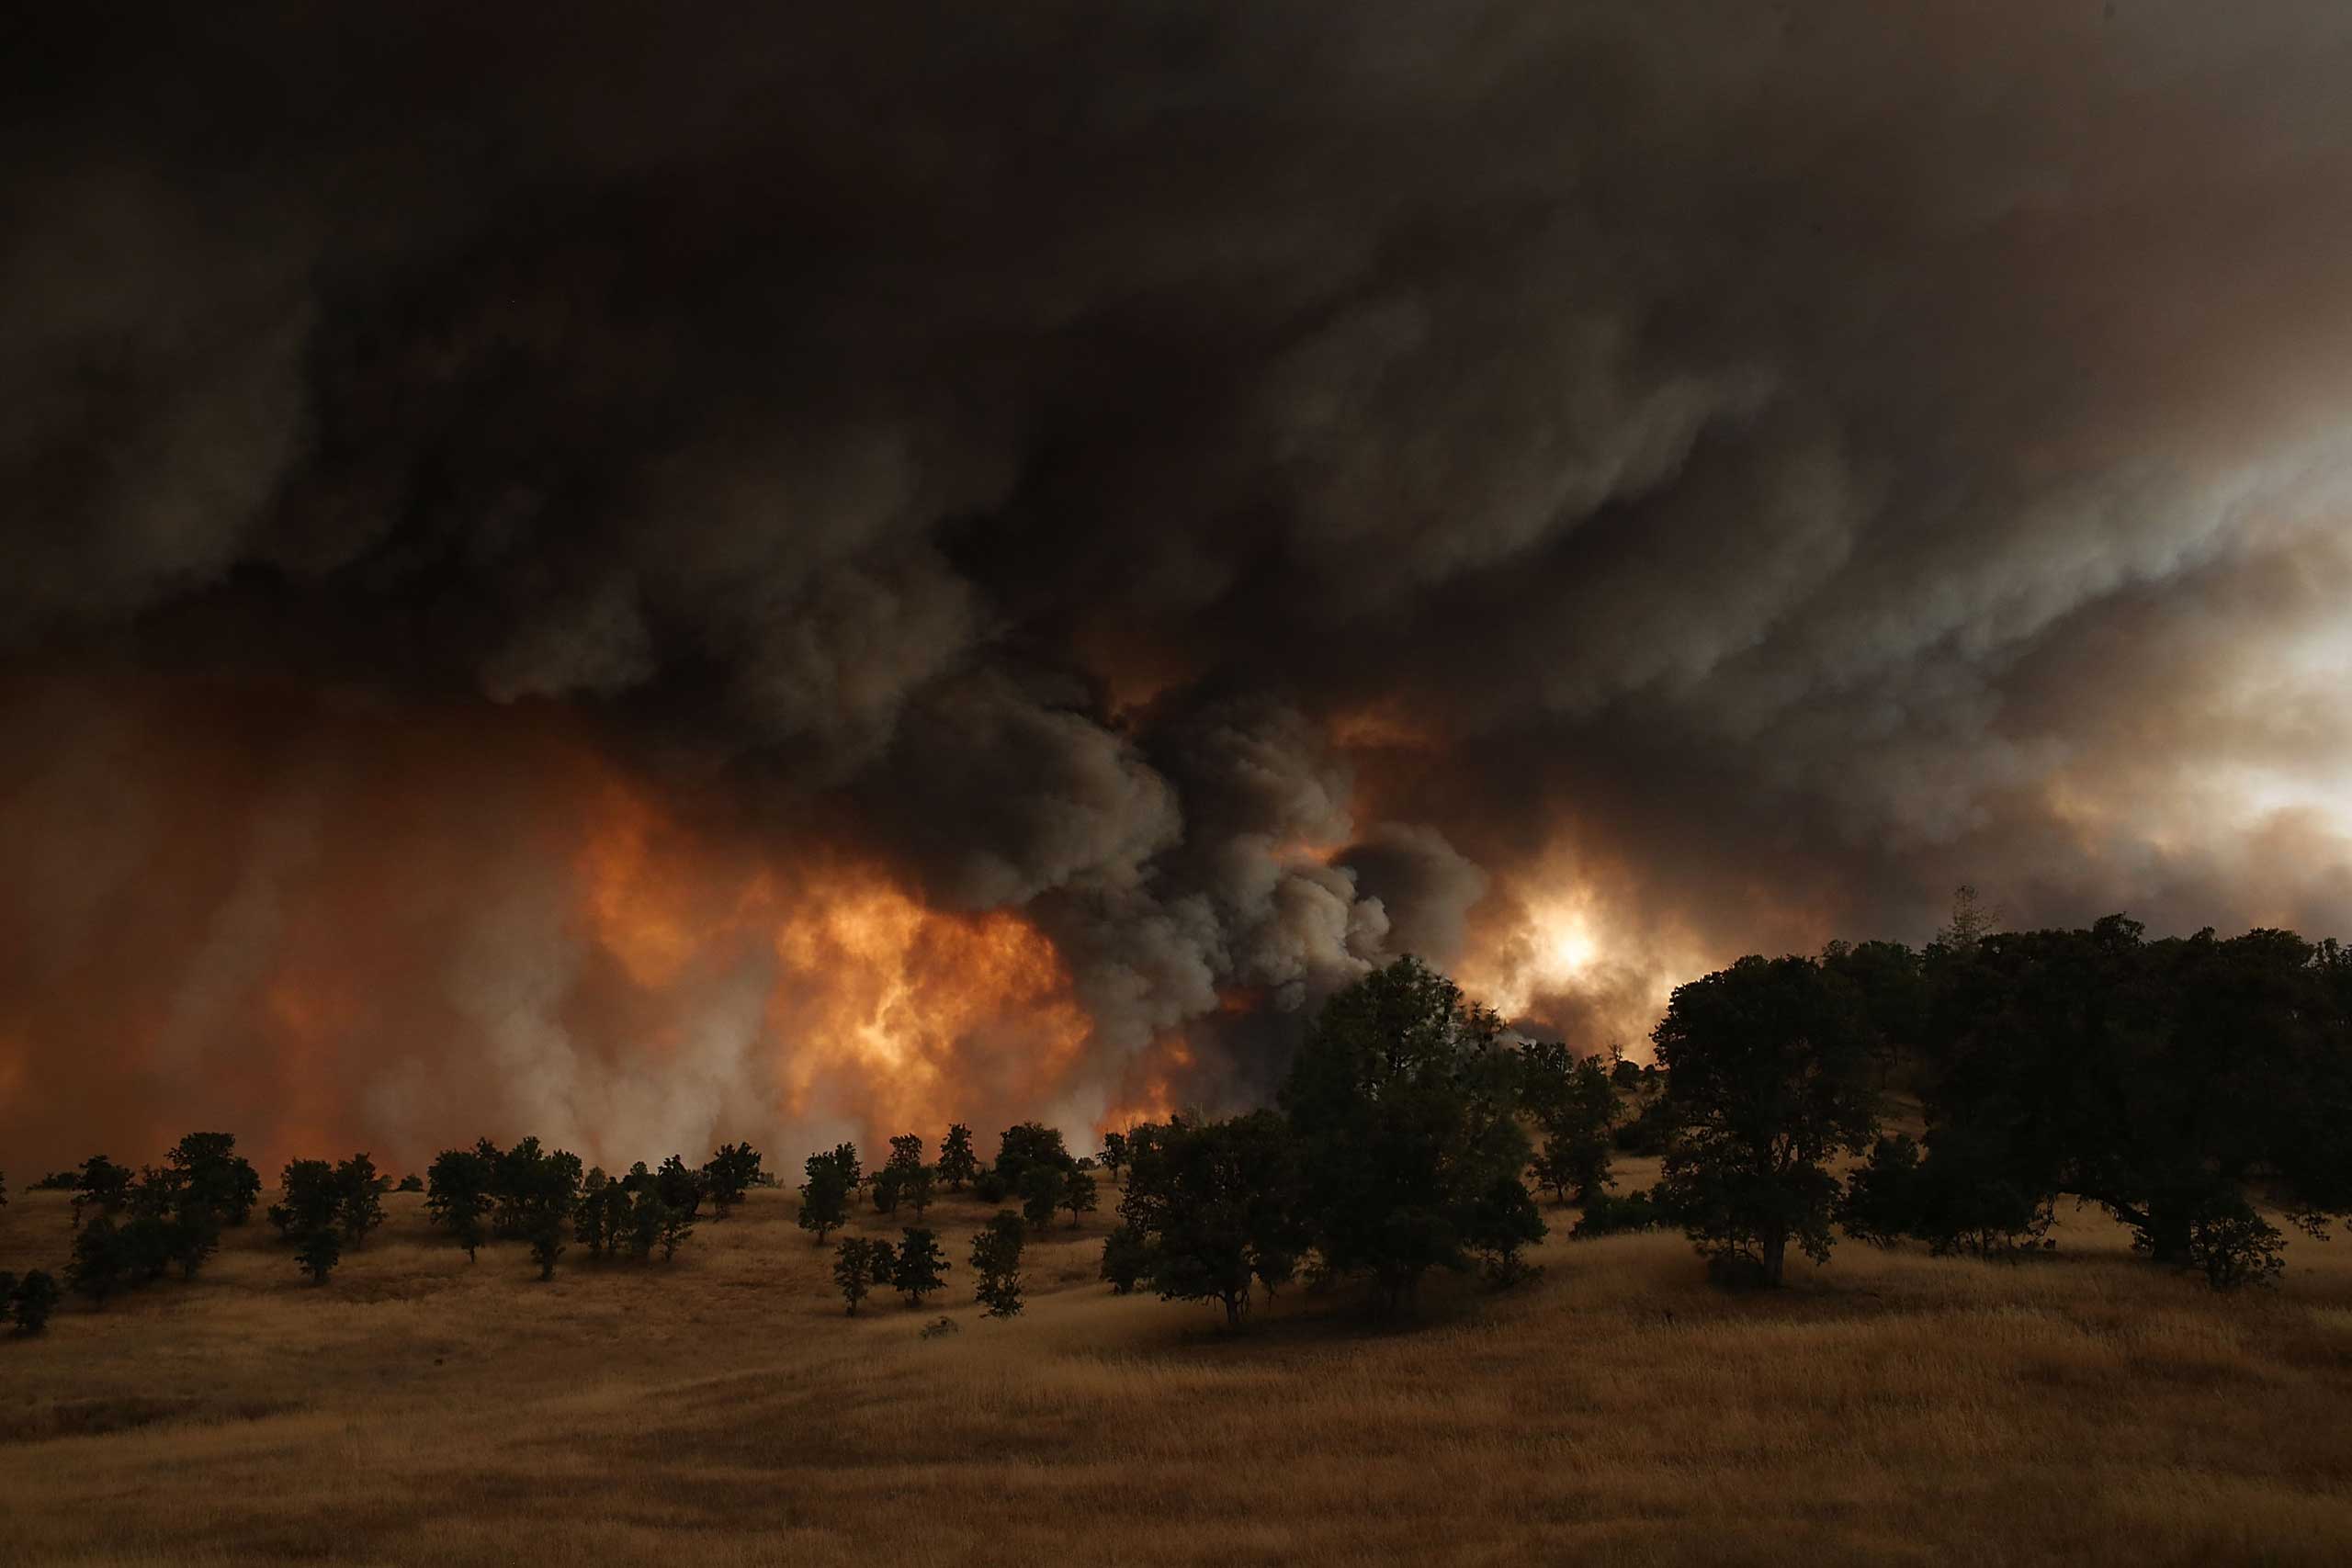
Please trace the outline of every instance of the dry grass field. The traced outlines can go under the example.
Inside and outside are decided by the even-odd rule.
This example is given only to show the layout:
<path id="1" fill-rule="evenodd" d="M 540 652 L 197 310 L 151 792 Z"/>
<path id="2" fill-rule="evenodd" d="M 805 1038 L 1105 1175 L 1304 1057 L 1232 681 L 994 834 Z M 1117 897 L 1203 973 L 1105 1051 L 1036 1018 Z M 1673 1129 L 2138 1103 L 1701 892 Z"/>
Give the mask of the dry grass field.
<path id="1" fill-rule="evenodd" d="M 2282 1289 L 2234 1302 L 2130 1259 L 2120 1234 L 2092 1214 L 2064 1216 L 2058 1256 L 2011 1268 L 1848 1246 L 1771 1298 L 1717 1296 L 1678 1236 L 1547 1244 L 1545 1277 L 1507 1296 L 1445 1280 L 1411 1326 L 1370 1325 L 1351 1300 L 1289 1293 L 1239 1338 L 1216 1332 L 1209 1311 L 1109 1293 L 1091 1278 L 1106 1211 L 1033 1247 L 1027 1314 L 990 1323 L 968 1304 L 967 1237 L 983 1211 L 967 1200 L 933 1210 L 957 1269 L 946 1301 L 918 1313 L 888 1299 L 847 1320 L 786 1192 L 762 1191 L 726 1223 L 706 1224 L 672 1266 L 589 1268 L 577 1252 L 543 1285 L 519 1245 L 488 1248 L 475 1265 L 427 1230 L 417 1196 L 388 1198 L 389 1224 L 321 1290 L 306 1284 L 258 1215 L 193 1283 L 164 1282 L 95 1312 L 69 1304 L 40 1340 L 0 1342 L 0 1562 L 55 1567 L 178 1563 L 1086 1564 L 2095 1562 L 2352 1562 L 2352 1241 L 2294 1244 Z M 62 1263 L 69 1230 L 63 1194 L 20 1192 L 0 1215 L 0 1268 Z M 945 1310 L 962 1331 L 926 1341 L 917 1327 Z"/>

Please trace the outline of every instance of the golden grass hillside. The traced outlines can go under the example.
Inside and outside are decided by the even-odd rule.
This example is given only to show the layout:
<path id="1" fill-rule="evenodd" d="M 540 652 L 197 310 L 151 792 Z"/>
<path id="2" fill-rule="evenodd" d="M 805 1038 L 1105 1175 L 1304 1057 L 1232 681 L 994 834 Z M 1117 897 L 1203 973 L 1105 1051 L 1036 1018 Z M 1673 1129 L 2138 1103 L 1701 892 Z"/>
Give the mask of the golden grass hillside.
<path id="1" fill-rule="evenodd" d="M 389 1224 L 322 1289 L 310 1286 L 257 1216 L 192 1284 L 169 1280 L 95 1312 L 69 1304 L 41 1339 L 0 1341 L 0 1564 L 241 1563 L 1087 1564 L 2100 1562 L 2352 1562 L 2352 1243 L 2295 1243 L 2282 1288 L 2235 1301 L 2130 1259 L 2120 1233 L 2091 1214 L 2064 1216 L 2059 1255 L 2012 1268 L 1842 1245 L 1828 1269 L 1792 1265 L 1793 1287 L 1769 1298 L 1713 1294 L 1679 1236 L 1567 1243 L 1560 1210 L 1543 1279 L 1505 1296 L 1447 1281 L 1411 1326 L 1369 1325 L 1351 1299 L 1288 1293 L 1238 1338 L 1216 1332 L 1209 1310 L 1110 1294 L 1092 1280 L 1106 1211 L 1032 1247 L 1026 1315 L 985 1322 L 969 1303 L 968 1236 L 986 1211 L 966 1199 L 933 1210 L 956 1269 L 945 1301 L 917 1313 L 880 1297 L 849 1320 L 786 1191 L 762 1191 L 725 1223 L 706 1223 L 673 1265 L 589 1267 L 576 1250 L 547 1285 L 516 1244 L 466 1257 L 428 1231 L 418 1197 L 388 1197 Z M 61 1264 L 70 1232 L 63 1194 L 20 1192 L 0 1215 L 0 1268 Z M 917 1327 L 945 1311 L 962 1331 L 926 1341 Z"/>

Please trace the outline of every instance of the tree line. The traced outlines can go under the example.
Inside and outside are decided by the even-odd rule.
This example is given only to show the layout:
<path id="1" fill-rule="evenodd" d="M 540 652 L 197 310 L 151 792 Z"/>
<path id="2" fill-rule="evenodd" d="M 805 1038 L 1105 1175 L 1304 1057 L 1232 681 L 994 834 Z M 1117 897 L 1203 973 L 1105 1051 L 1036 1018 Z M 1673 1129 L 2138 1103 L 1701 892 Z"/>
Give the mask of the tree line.
<path id="1" fill-rule="evenodd" d="M 2226 1288 L 2276 1279 L 2285 1239 L 2256 1200 L 2315 1237 L 2352 1205 L 2352 952 L 2276 930 L 2153 941 L 2120 915 L 2079 930 L 1995 932 L 1963 906 L 1955 925 L 1928 948 L 1834 942 L 1817 956 L 1749 957 L 1677 988 L 1655 1031 L 1653 1066 L 1520 1038 L 1442 976 L 1406 957 L 1330 997 L 1306 1032 L 1272 1107 L 1224 1119 L 1184 1115 L 1106 1134 L 1098 1156 L 1073 1156 L 1058 1130 L 1031 1122 L 1006 1129 L 985 1166 L 966 1124 L 951 1124 L 933 1160 L 910 1132 L 871 1173 L 848 1142 L 806 1158 L 797 1223 L 821 1247 L 861 1201 L 905 1224 L 897 1242 L 854 1235 L 837 1243 L 831 1274 L 851 1314 L 879 1292 L 921 1307 L 953 1270 L 925 1214 L 943 1191 L 1004 1205 L 974 1235 L 968 1260 L 975 1299 L 998 1317 L 1020 1313 L 1024 1244 L 1066 1213 L 1072 1228 L 1101 1204 L 1100 1169 L 1116 1184 L 1118 1223 L 1103 1241 L 1098 1273 L 1114 1290 L 1213 1304 L 1238 1326 L 1258 1296 L 1358 1280 L 1379 1308 L 1408 1307 L 1430 1271 L 1480 1269 L 1498 1287 L 1530 1276 L 1525 1252 L 1547 1235 L 1536 1190 L 1580 1211 L 1572 1236 L 1677 1227 L 1724 1285 L 1778 1286 L 1791 1248 L 1826 1263 L 1837 1236 L 2007 1259 L 2046 1250 L 2058 1201 L 2097 1205 L 2130 1227 L 2142 1252 Z M 615 1176 L 528 1139 L 442 1151 L 422 1182 L 431 1220 L 469 1256 L 492 1239 L 526 1244 L 545 1280 L 575 1243 L 594 1259 L 669 1260 L 705 1213 L 722 1220 L 753 1185 L 774 1185 L 750 1145 L 725 1145 L 698 1167 L 677 1156 Z M 260 1179 L 226 1134 L 193 1134 L 138 1174 L 98 1156 L 39 1185 L 71 1187 L 76 1234 L 66 1284 L 92 1301 L 201 1264 L 259 1201 Z M 365 1154 L 288 1163 L 267 1218 L 317 1282 L 381 1223 L 386 1178 Z M 39 1271 L 0 1288 L 21 1329 L 38 1329 L 59 1292 Z M 1887 1089 L 1899 1075 L 1924 1109 L 1922 1134 L 1883 1130 Z M 1623 1153 L 1660 1158 L 1654 1187 L 1619 1193 L 1612 1164 Z"/>

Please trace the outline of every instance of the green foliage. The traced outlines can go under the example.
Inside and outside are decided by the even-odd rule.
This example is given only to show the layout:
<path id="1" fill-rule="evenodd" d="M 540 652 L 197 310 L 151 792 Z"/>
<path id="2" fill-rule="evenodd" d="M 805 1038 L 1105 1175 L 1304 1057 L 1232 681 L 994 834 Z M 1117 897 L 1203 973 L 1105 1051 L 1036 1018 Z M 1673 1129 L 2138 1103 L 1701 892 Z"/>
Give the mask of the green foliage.
<path id="1" fill-rule="evenodd" d="M 335 1217 L 346 1241 L 355 1247 L 362 1246 L 368 1235 L 383 1223 L 380 1198 L 384 1183 L 368 1154 L 361 1152 L 340 1163 L 334 1171 L 336 1194 Z"/>
<path id="2" fill-rule="evenodd" d="M 1223 1308 L 1228 1327 L 1240 1325 L 1250 1305 L 1253 1282 L 1271 1292 L 1292 1278 L 1307 1238 L 1298 1218 L 1302 1188 L 1297 1145 L 1282 1116 L 1263 1111 L 1228 1121 L 1137 1127 L 1128 1142 L 1128 1178 L 1120 1210 L 1125 1239 L 1106 1243 L 1102 1273 L 1120 1291 L 1146 1281 L 1165 1300 L 1213 1302 Z"/>
<path id="3" fill-rule="evenodd" d="M 717 1218 L 724 1219 L 733 1205 L 741 1202 L 760 1172 L 762 1156 L 746 1142 L 718 1147 L 704 1168 L 707 1189 Z"/>
<path id="4" fill-rule="evenodd" d="M 944 1288 L 944 1277 L 951 1269 L 932 1230 L 919 1227 L 906 1229 L 898 1248 L 889 1284 L 905 1295 L 909 1305 L 921 1307 L 923 1297 Z"/>
<path id="5" fill-rule="evenodd" d="M 938 1177 L 953 1191 L 960 1192 L 979 1172 L 970 1128 L 959 1122 L 952 1123 L 942 1144 L 937 1166 Z"/>
<path id="6" fill-rule="evenodd" d="M 1021 1215 L 1001 1210 L 975 1235 L 970 1258 L 976 1278 L 976 1300 L 987 1307 L 987 1315 L 997 1318 L 1016 1315 L 1023 1309 L 1023 1286 L 1020 1271 L 1027 1228 Z"/>
<path id="7" fill-rule="evenodd" d="M 617 1255 L 623 1248 L 634 1246 L 636 1206 L 633 1197 L 622 1182 L 609 1179 L 600 1167 L 588 1172 L 575 1205 L 573 1238 L 588 1247 L 592 1258 L 600 1259 Z M 658 1231 L 658 1224 L 647 1234 L 647 1251 Z"/>
<path id="8" fill-rule="evenodd" d="M 895 1212 L 900 1201 L 905 1173 L 898 1168 L 887 1166 L 876 1173 L 869 1186 L 869 1197 L 876 1212 L 886 1215 Z"/>
<path id="9" fill-rule="evenodd" d="M 41 1333 L 59 1299 L 60 1292 L 56 1281 L 46 1270 L 30 1270 L 16 1283 L 9 1298 L 9 1315 L 13 1317 L 16 1334 L 30 1337 Z"/>
<path id="10" fill-rule="evenodd" d="M 540 1268 L 539 1279 L 543 1281 L 551 1280 L 558 1261 L 566 1249 L 562 1222 L 558 1213 L 547 1213 L 540 1215 L 526 1236 L 533 1259 Z"/>
<path id="11" fill-rule="evenodd" d="M 336 1224 L 343 1196 L 334 1164 L 321 1159 L 299 1159 L 288 1162 L 280 1171 L 281 1201 L 268 1209 L 266 1217 L 285 1239 L 298 1240 L 316 1231 Z"/>
<path id="12" fill-rule="evenodd" d="M 1995 1129 L 1948 1126 L 1932 1131 L 1924 1148 L 1906 1134 L 1878 1138 L 1866 1163 L 1849 1178 L 1846 1193 L 1838 1205 L 1838 1221 L 1849 1234 L 1883 1247 L 1906 1236 L 1927 1241 L 1938 1256 L 1964 1251 L 1983 1258 L 2011 1258 L 2040 1247 L 2053 1219 L 2049 1196 L 2033 1184 L 2018 1181 L 2018 1168 Z"/>
<path id="13" fill-rule="evenodd" d="M 1546 1141 L 1530 1164 L 1540 1183 L 1553 1190 L 1560 1201 L 1585 1201 L 1610 1184 L 1611 1132 L 1616 1111 L 1616 1096 L 1607 1060 L 1597 1055 L 1577 1059 L 1561 1043 L 1531 1043 L 1519 1052 L 1521 1106 L 1539 1123 Z"/>
<path id="14" fill-rule="evenodd" d="M 830 1233 L 846 1224 L 850 1194 L 854 1188 L 854 1154 L 853 1149 L 847 1161 L 841 1158 L 841 1148 L 832 1153 L 808 1156 L 806 1165 L 807 1179 L 799 1189 L 801 1203 L 797 1222 L 800 1228 L 812 1232 L 816 1244 L 821 1247 Z"/>
<path id="15" fill-rule="evenodd" d="M 128 1201 L 134 1173 L 102 1155 L 90 1156 L 75 1175 L 72 1208 L 74 1223 L 78 1229 L 87 1210 L 102 1215 L 111 1216 L 119 1213 Z"/>
<path id="16" fill-rule="evenodd" d="M 846 1313 L 854 1315 L 861 1303 L 877 1282 L 888 1283 L 891 1263 L 889 1244 L 854 1236 L 847 1237 L 838 1244 L 832 1272 L 833 1279 L 846 1303 Z"/>
<path id="17" fill-rule="evenodd" d="M 1609 1235 L 1643 1232 L 1659 1228 L 1666 1223 L 1649 1190 L 1645 1189 L 1620 1195 L 1605 1191 L 1593 1193 L 1570 1233 L 1573 1239 L 1588 1239 Z"/>
<path id="18" fill-rule="evenodd" d="M 1543 1241 L 1547 1230 L 1532 1195 L 1515 1174 L 1497 1176 L 1471 1212 L 1465 1236 L 1468 1245 L 1482 1258 L 1487 1278 L 1498 1288 L 1508 1288 L 1539 1273 L 1520 1256 L 1523 1248 Z"/>
<path id="19" fill-rule="evenodd" d="M 1147 1237 L 1132 1224 L 1123 1224 L 1106 1236 L 1100 1267 L 1100 1278 L 1111 1284 L 1115 1293 L 1129 1294 L 1150 1270 L 1153 1251 Z"/>
<path id="20" fill-rule="evenodd" d="M 1095 1178 L 1085 1170 L 1074 1168 L 1064 1175 L 1057 1199 L 1057 1206 L 1068 1209 L 1071 1213 L 1070 1227 L 1077 1228 L 1084 1213 L 1094 1211 L 1099 1205 L 1099 1190 Z"/>
<path id="21" fill-rule="evenodd" d="M 258 1199 L 262 1181 L 253 1165 L 235 1153 L 235 1136 L 225 1133 L 195 1133 L 185 1135 L 166 1155 L 166 1163 L 177 1180 L 187 1204 L 209 1213 L 216 1225 L 243 1226 Z"/>
<path id="22" fill-rule="evenodd" d="M 531 1242 L 536 1257 L 542 1252 L 542 1242 L 552 1235 L 555 1253 L 560 1255 L 562 1230 L 571 1221 L 583 1177 L 580 1157 L 566 1150 L 545 1151 L 535 1135 L 501 1153 L 484 1139 L 476 1148 L 492 1161 L 496 1235 Z M 552 1260 L 542 1257 L 542 1266 L 551 1273 Z"/>
<path id="23" fill-rule="evenodd" d="M 674 1154 L 664 1159 L 653 1177 L 655 1190 L 665 1206 L 679 1213 L 688 1221 L 695 1219 L 707 1190 L 707 1183 L 703 1172 L 685 1165 L 681 1156 Z"/>
<path id="24" fill-rule="evenodd" d="M 1020 1184 L 1024 1217 L 1031 1228 L 1042 1228 L 1049 1224 L 1061 1201 L 1064 1183 L 1064 1171 L 1049 1164 L 1038 1163 L 1023 1168 Z"/>
<path id="25" fill-rule="evenodd" d="M 1656 1197 L 1722 1278 L 1748 1275 L 1770 1286 L 1782 1282 L 1786 1247 L 1792 1242 L 1815 1261 L 1826 1260 L 1832 1242 L 1830 1222 L 1840 1188 L 1826 1164 L 1834 1155 L 1866 1147 L 1874 1131 L 1871 1036 L 1853 992 L 1812 959 L 1752 957 L 1677 989 L 1653 1037 L 1670 1080 L 1668 1094 L 1683 1134 L 1667 1156 Z"/>
<path id="26" fill-rule="evenodd" d="M 2233 1290 L 2250 1284 L 2272 1287 L 2284 1266 L 2278 1251 L 2282 1234 L 2264 1221 L 2243 1197 L 2234 1193 L 2221 1193 L 2201 1207 L 2191 1223 L 2188 1262 L 2204 1272 L 2210 1284 L 2216 1290 Z"/>
<path id="27" fill-rule="evenodd" d="M 2199 1266 L 2194 1235 L 2201 1215 L 2261 1252 L 2264 1240 L 2237 1221 L 2248 1173 L 2259 1171 L 2292 1211 L 2312 1220 L 2352 1212 L 2352 1142 L 2340 1134 L 2352 1111 L 2352 1055 L 2341 1044 L 2352 1024 L 2352 953 L 2270 929 L 2221 941 L 2211 933 L 2150 942 L 2136 921 L 2110 915 L 2085 930 L 1978 933 L 1967 944 L 1932 955 L 1935 1079 L 1928 1093 L 1932 1167 L 1948 1139 L 1964 1138 L 2001 1166 L 2007 1187 L 2042 1201 L 2064 1191 L 2099 1204 L 2135 1231 L 2138 1245 L 2160 1262 Z"/>
<path id="28" fill-rule="evenodd" d="M 1919 1233 L 1922 1224 L 1920 1182 L 1921 1148 L 1907 1133 L 1878 1137 L 1865 1163 L 1851 1173 L 1838 1208 L 1838 1223 L 1851 1236 L 1885 1248 Z"/>
<path id="29" fill-rule="evenodd" d="M 299 1241 L 295 1256 L 299 1266 L 315 1285 L 323 1285 L 340 1259 L 342 1251 L 342 1235 L 331 1225 L 322 1225 L 308 1232 Z"/>
<path id="30" fill-rule="evenodd" d="M 921 1221 L 933 1198 L 935 1187 L 935 1169 L 929 1166 L 919 1166 L 900 1175 L 898 1202 L 911 1209 L 916 1218 Z"/>
<path id="31" fill-rule="evenodd" d="M 1332 1273 L 1368 1275 L 1381 1302 L 1392 1307 L 1410 1299 L 1429 1268 L 1466 1268 L 1475 1214 L 1502 1179 L 1516 1180 L 1529 1160 L 1528 1142 L 1518 1122 L 1515 1063 L 1498 1044 L 1500 1024 L 1490 1011 L 1466 1006 L 1453 983 L 1408 957 L 1367 976 L 1329 999 L 1299 1053 L 1279 1098 L 1300 1141 L 1305 1172 L 1304 1208 L 1317 1247 Z"/>
<path id="32" fill-rule="evenodd" d="M 1611 1140 L 1616 1151 L 1638 1157 L 1659 1157 L 1668 1151 L 1678 1130 L 1675 1107 L 1669 1099 L 1662 1097 L 1649 1100 L 1631 1118 L 1614 1128 Z"/>
<path id="33" fill-rule="evenodd" d="M 97 1305 L 133 1283 L 134 1259 L 130 1243 L 111 1216 L 102 1212 L 75 1233 L 67 1276 L 68 1287 Z"/>
<path id="34" fill-rule="evenodd" d="M 652 1196 L 659 1213 L 658 1237 L 663 1261 L 672 1261 L 678 1247 L 690 1237 L 694 1229 L 694 1220 L 689 1213 L 659 1201 L 658 1192 Z"/>
<path id="35" fill-rule="evenodd" d="M 496 1173 L 496 1159 L 479 1146 L 472 1149 L 448 1149 L 438 1154 L 428 1168 L 425 1207 L 433 1223 L 449 1232 L 473 1259 L 484 1239 Z"/>
<path id="36" fill-rule="evenodd" d="M 1004 1129 L 993 1168 L 1006 1182 L 1009 1190 L 1026 1194 L 1031 1189 L 1025 1184 L 1026 1173 L 1034 1167 L 1043 1166 L 1052 1168 L 1057 1176 L 1075 1166 L 1058 1130 L 1031 1121 Z"/>

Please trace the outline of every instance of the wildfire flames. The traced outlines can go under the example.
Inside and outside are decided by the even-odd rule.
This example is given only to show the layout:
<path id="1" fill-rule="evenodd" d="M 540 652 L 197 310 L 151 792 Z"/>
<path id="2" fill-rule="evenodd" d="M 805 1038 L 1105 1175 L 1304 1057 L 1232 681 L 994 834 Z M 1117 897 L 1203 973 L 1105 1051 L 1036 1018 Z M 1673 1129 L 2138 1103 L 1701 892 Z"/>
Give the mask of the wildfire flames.
<path id="1" fill-rule="evenodd" d="M 954 913 L 929 908 L 883 869 L 823 846 L 692 823 L 652 789 L 570 738 L 360 716 L 321 745 L 346 761 L 323 773 L 201 715 L 202 702 L 111 694 L 137 709 L 121 731 L 124 767 L 176 785 L 139 795 L 134 813 L 72 778 L 36 782 L 0 845 L 25 873 L 0 913 L 19 1014 L 0 1018 L 0 1142 L 24 1157 L 62 1162 L 103 1146 L 133 1159 L 198 1123 L 236 1128 L 261 1160 L 365 1147 L 393 1166 L 415 1166 L 448 1142 L 537 1133 L 606 1163 L 700 1152 L 720 1138 L 751 1137 L 783 1160 L 807 1143 L 916 1131 L 935 1141 L 951 1117 L 988 1129 L 1053 1106 L 1100 1107 L 1117 1084 L 1088 1087 L 1090 1023 L 1051 941 L 1018 912 Z M 119 883 L 101 888 L 74 831 L 77 807 L 129 846 Z"/>

